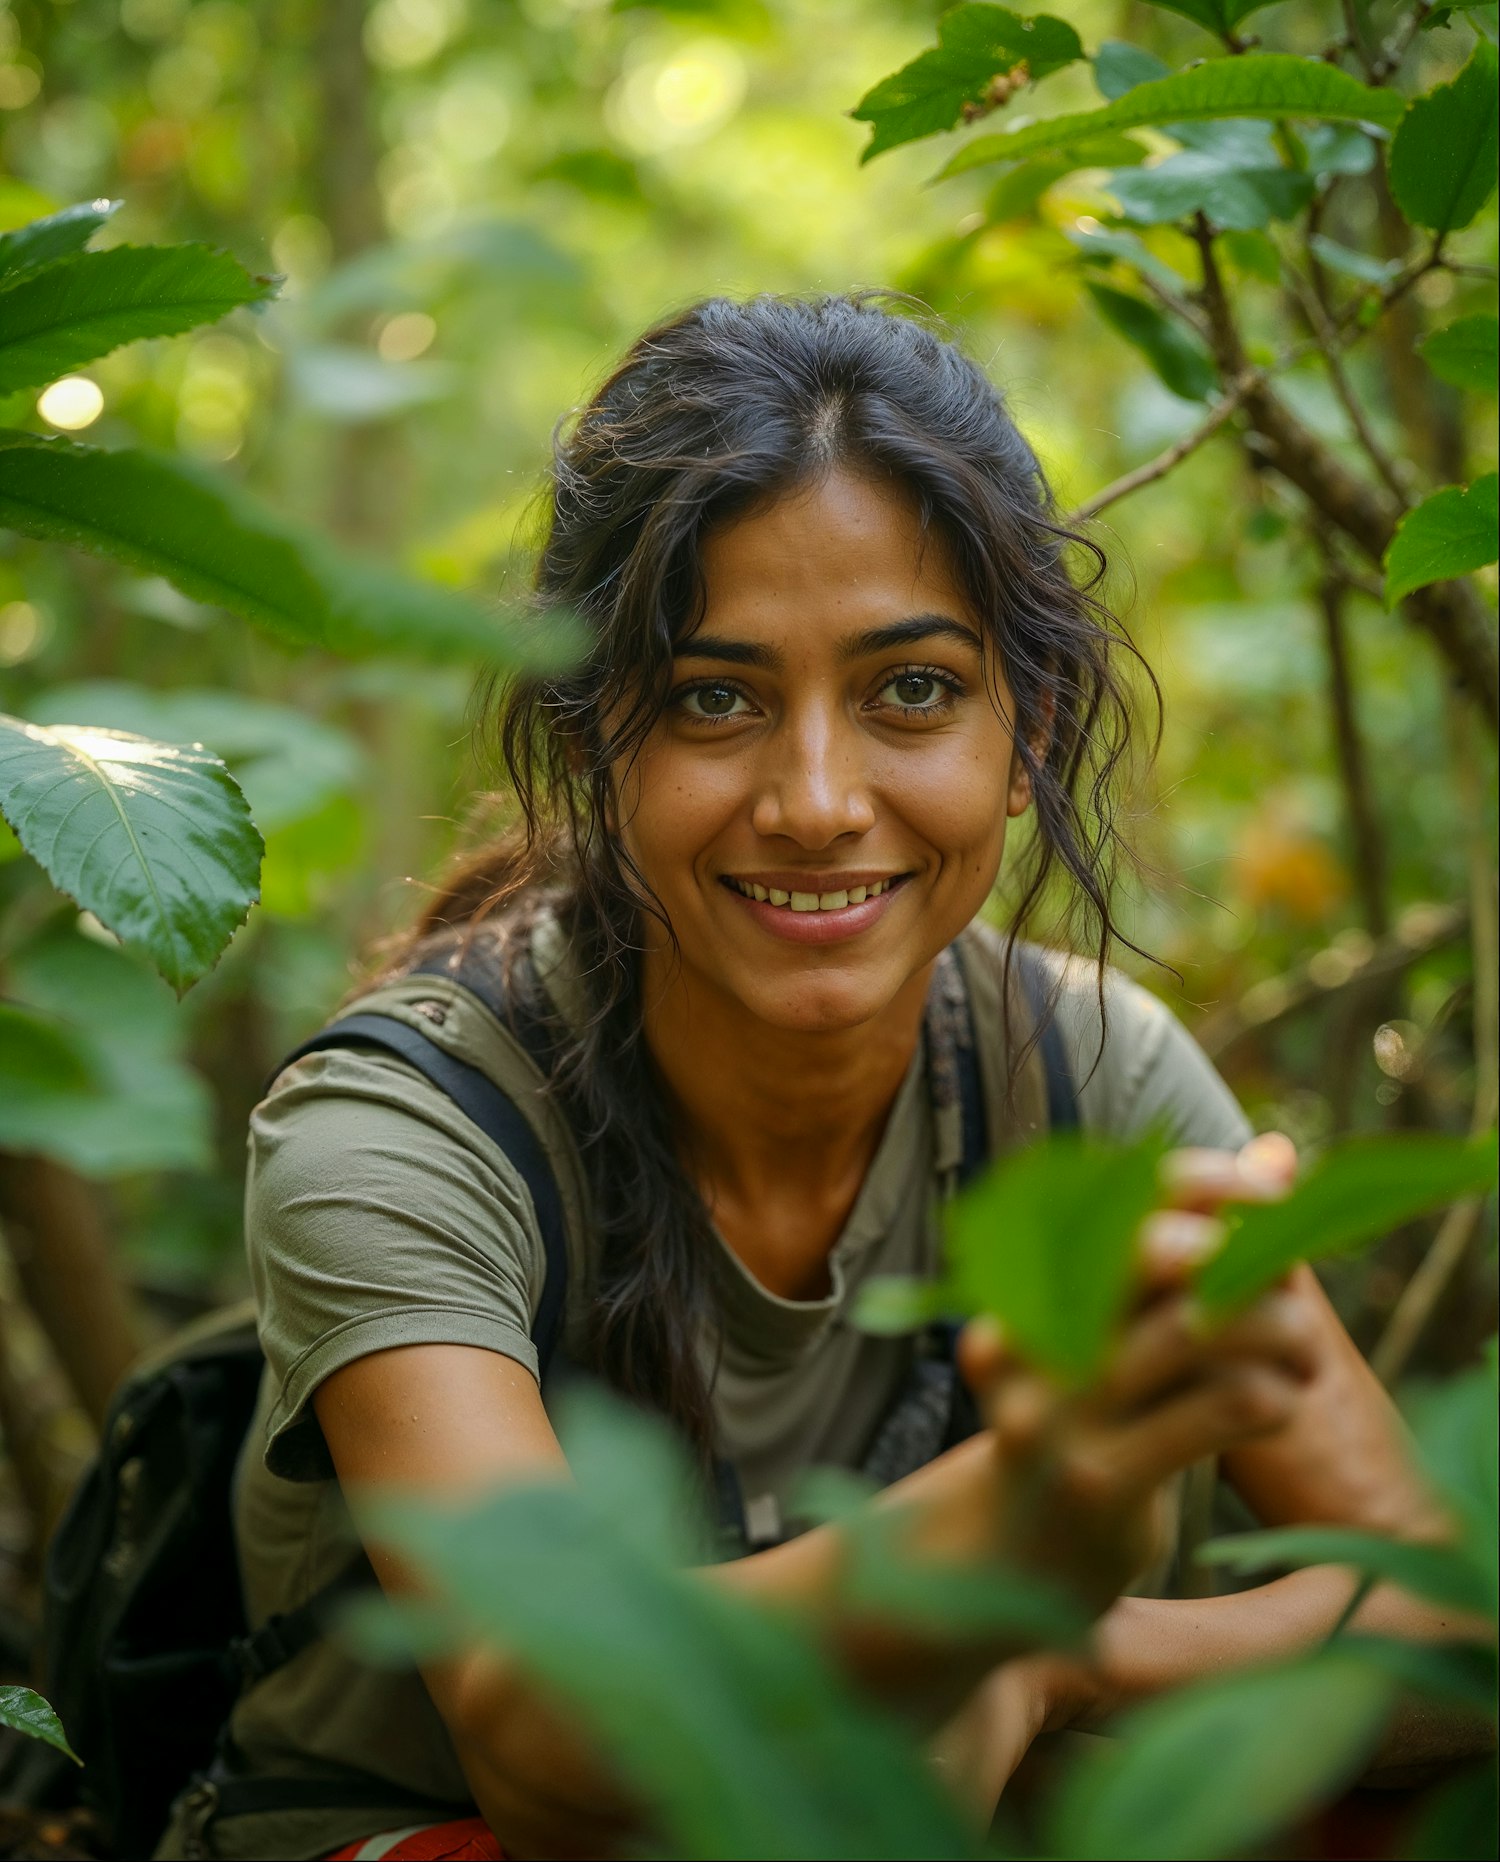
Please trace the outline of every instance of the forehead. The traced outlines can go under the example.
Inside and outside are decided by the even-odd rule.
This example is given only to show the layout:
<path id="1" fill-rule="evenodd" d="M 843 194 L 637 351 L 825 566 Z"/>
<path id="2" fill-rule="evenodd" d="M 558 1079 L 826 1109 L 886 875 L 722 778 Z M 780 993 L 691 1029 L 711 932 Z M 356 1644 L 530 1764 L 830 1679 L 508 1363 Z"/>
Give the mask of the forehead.
<path id="1" fill-rule="evenodd" d="M 901 487 L 842 472 L 835 472 L 765 503 L 709 534 L 699 555 L 705 599 L 704 625 L 719 633 L 731 618 L 739 629 L 794 624 L 804 629 L 822 620 L 839 628 L 890 620 L 921 611 L 940 611 L 975 625 L 971 605 L 954 573 L 941 537 L 923 530 L 914 501 Z"/>

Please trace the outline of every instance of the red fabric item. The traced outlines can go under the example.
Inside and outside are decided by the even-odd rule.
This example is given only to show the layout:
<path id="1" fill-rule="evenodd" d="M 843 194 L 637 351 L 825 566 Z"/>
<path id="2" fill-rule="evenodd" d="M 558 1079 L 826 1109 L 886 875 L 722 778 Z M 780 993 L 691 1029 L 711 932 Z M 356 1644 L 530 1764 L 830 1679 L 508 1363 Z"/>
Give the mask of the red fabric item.
<path id="1" fill-rule="evenodd" d="M 476 1816 L 402 1833 L 398 1830 L 357 1841 L 331 1853 L 325 1862 L 361 1862 L 367 1858 L 381 1862 L 504 1862 L 505 1853 L 484 1820 Z M 388 1847 L 381 1846 L 393 1836 L 400 1838 Z"/>

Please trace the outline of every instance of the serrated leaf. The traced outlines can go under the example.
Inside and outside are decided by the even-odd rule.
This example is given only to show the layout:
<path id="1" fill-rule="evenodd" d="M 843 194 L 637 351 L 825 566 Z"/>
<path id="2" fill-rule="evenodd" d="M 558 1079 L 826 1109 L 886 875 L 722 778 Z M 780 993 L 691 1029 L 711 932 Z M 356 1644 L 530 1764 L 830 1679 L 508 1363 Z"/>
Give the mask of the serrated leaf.
<path id="1" fill-rule="evenodd" d="M 1186 400 L 1205 401 L 1214 393 L 1218 378 L 1211 357 L 1195 337 L 1151 303 L 1106 285 L 1090 282 L 1085 286 L 1104 320 L 1143 354 L 1168 390 Z"/>
<path id="2" fill-rule="evenodd" d="M 1147 0 L 1159 10 L 1166 10 L 1197 23 L 1209 32 L 1226 38 L 1243 20 L 1276 0 Z"/>
<path id="3" fill-rule="evenodd" d="M 1210 120 L 1303 117 L 1320 120 L 1368 122 L 1390 128 L 1405 109 L 1404 99 L 1386 89 L 1368 87 L 1328 64 L 1287 54 L 1263 54 L 1214 60 L 1189 70 L 1137 85 L 1103 108 L 1050 118 L 1006 134 L 982 136 L 961 149 L 937 175 L 941 179 L 999 161 L 1016 161 L 1040 153 L 1069 149 L 1099 133 Z"/>
<path id="4" fill-rule="evenodd" d="M 1431 583 L 1472 572 L 1497 560 L 1497 474 L 1489 473 L 1468 488 L 1447 487 L 1434 492 L 1403 517 L 1385 555 L 1385 599 L 1389 607 L 1413 591 Z"/>
<path id="5" fill-rule="evenodd" d="M 0 1688 L 0 1726 L 9 1727 L 57 1749 L 78 1764 L 83 1764 L 67 1741 L 62 1725 L 55 1711 L 42 1696 L 24 1686 L 7 1685 Z"/>
<path id="6" fill-rule="evenodd" d="M 1154 1139 L 1126 1148 L 1075 1136 L 1064 1136 L 1012 1155 L 956 1200 L 948 1217 L 949 1310 L 961 1315 L 989 1314 L 1022 1355 L 1067 1383 L 1085 1383 L 1102 1363 L 1117 1329 L 1136 1272 L 1139 1226 L 1159 1200 L 1158 1169 L 1165 1147 Z"/>
<path id="7" fill-rule="evenodd" d="M 0 291 L 0 393 L 45 383 L 134 339 L 179 333 L 220 318 L 236 307 L 270 298 L 276 281 L 253 276 L 228 255 L 199 245 L 136 248 L 123 246 L 104 252 L 78 252 L 20 276 Z"/>
<path id="8" fill-rule="evenodd" d="M 556 666 L 577 655 L 580 635 L 562 616 L 541 616 L 534 624 L 487 608 L 455 591 L 416 580 L 388 566 L 356 559 L 284 522 L 223 478 L 180 459 L 131 450 L 113 452 L 13 431 L 0 431 L 0 522 L 29 536 L 68 543 L 164 578 L 185 595 L 235 613 L 294 646 L 320 646 L 351 655 L 382 653 L 472 664 Z"/>
<path id="9" fill-rule="evenodd" d="M 850 114 L 873 125 L 873 136 L 861 156 L 862 163 L 895 146 L 954 127 L 967 109 L 983 107 L 994 78 L 1017 72 L 1020 83 L 1032 83 L 1082 57 L 1082 45 L 1074 28 L 1062 20 L 1045 14 L 1025 19 L 1002 6 L 971 1 L 946 11 L 938 25 L 938 44 L 869 90 Z"/>
<path id="10" fill-rule="evenodd" d="M 1396 1682 L 1352 1654 L 1330 1650 L 1289 1666 L 1245 1671 L 1184 1688 L 1131 1713 L 1111 1727 L 1120 1737 L 1070 1773 L 1054 1811 L 1054 1854 L 1177 1862 L 1249 1853 L 1343 1790 L 1373 1750 L 1397 1698 Z"/>
<path id="11" fill-rule="evenodd" d="M 1199 1272 L 1194 1292 L 1207 1316 L 1220 1320 L 1249 1303 L 1301 1261 L 1354 1252 L 1417 1216 L 1463 1197 L 1484 1192 L 1495 1180 L 1494 1139 L 1468 1140 L 1430 1136 L 1390 1135 L 1349 1139 L 1325 1152 L 1285 1201 L 1244 1207 L 1235 1212 L 1226 1245 Z"/>
<path id="12" fill-rule="evenodd" d="M 1497 371 L 1500 367 L 1500 321 L 1492 314 L 1475 314 L 1462 318 L 1420 340 L 1418 347 L 1425 360 L 1439 378 L 1458 388 L 1494 395 L 1497 389 Z"/>
<path id="13" fill-rule="evenodd" d="M 95 232 L 118 210 L 121 202 L 102 199 L 74 205 L 0 235 L 0 279 L 33 269 L 84 248 Z"/>
<path id="14" fill-rule="evenodd" d="M 1379 1582 L 1388 1582 L 1428 1601 L 1461 1610 L 1493 1615 L 1496 1601 L 1492 1580 L 1461 1547 L 1409 1542 L 1341 1526 L 1303 1525 L 1253 1532 L 1208 1542 L 1196 1553 L 1201 1562 L 1243 1573 L 1321 1565 L 1346 1565 Z"/>
<path id="15" fill-rule="evenodd" d="M 1469 225 L 1495 187 L 1500 106 L 1496 97 L 1498 57 L 1494 46 L 1481 37 L 1465 67 L 1451 83 L 1441 85 L 1412 102 L 1393 139 L 1389 153 L 1388 174 L 1391 193 L 1404 216 L 1414 224 L 1441 234 Z"/>
<path id="16" fill-rule="evenodd" d="M 63 727 L 40 727 L 0 715 L 0 810 L 24 847 L 62 891 L 146 957 L 180 995 L 211 968 L 255 900 L 262 843 L 240 791 L 220 761 L 202 751 L 177 749 L 118 733 Z"/>

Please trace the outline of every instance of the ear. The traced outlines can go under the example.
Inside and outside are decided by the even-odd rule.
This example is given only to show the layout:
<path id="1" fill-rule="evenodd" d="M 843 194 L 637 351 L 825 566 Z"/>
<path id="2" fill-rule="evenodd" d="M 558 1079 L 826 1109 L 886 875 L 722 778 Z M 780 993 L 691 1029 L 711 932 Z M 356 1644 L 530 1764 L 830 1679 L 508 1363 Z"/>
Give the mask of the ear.
<path id="1" fill-rule="evenodd" d="M 1007 803 L 1007 815 L 1012 818 L 1022 815 L 1032 804 L 1034 797 L 1032 772 L 1018 746 L 1013 747 Z M 1050 747 L 1056 715 L 1056 698 L 1050 687 L 1043 695 L 1036 724 L 1028 736 L 1028 746 L 1037 764 L 1044 761 Z"/>

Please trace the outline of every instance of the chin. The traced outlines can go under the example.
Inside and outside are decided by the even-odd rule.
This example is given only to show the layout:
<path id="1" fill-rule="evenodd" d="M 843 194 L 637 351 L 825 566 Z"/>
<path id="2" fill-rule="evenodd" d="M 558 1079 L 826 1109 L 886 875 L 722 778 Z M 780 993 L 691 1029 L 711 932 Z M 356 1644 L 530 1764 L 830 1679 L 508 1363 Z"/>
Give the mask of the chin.
<path id="1" fill-rule="evenodd" d="M 739 996 L 745 1007 L 762 1022 L 783 1032 L 817 1034 L 842 1032 L 871 1022 L 888 1007 L 900 985 L 882 989 L 876 979 L 826 973 L 779 979 L 761 978 Z"/>

